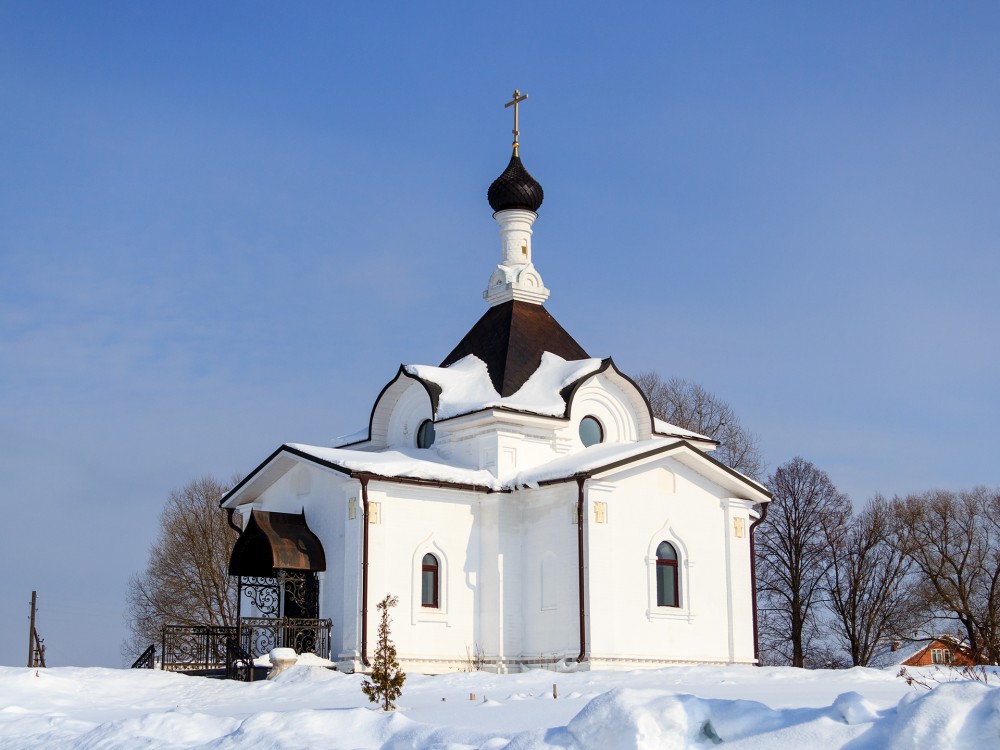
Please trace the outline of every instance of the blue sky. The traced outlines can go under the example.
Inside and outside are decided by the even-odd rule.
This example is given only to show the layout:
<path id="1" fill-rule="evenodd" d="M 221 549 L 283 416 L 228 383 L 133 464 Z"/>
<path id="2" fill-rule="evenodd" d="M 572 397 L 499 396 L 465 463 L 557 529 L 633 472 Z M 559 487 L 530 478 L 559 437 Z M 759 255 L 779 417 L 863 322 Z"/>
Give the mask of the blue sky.
<path id="1" fill-rule="evenodd" d="M 438 363 L 486 308 L 480 296 L 500 249 L 484 192 L 509 159 L 510 111 L 501 107 L 516 86 L 530 95 L 521 117 L 523 161 L 547 191 L 535 228 L 534 259 L 553 295 L 546 306 L 593 356 L 613 356 L 624 371 L 653 369 L 699 382 L 731 403 L 760 441 L 772 469 L 798 454 L 814 462 L 858 503 L 875 494 L 1000 484 L 996 451 L 1000 253 L 1000 6 L 994 3 L 837 3 L 472 4 L 56 3 L 1 2 L 0 12 L 0 492 L 2 506 L 0 664 L 25 663 L 28 596 L 37 588 L 51 663 L 118 665 L 126 580 L 142 567 L 166 493 L 203 474 L 247 472 L 285 440 L 322 445 L 365 424 L 372 400 L 401 362 Z"/>

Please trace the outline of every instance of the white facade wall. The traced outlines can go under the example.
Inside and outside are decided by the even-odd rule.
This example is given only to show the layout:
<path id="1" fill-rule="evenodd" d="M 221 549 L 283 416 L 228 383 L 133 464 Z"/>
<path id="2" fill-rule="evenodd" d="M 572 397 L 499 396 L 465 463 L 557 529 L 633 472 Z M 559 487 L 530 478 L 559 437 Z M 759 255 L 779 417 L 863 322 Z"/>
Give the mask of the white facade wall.
<path id="1" fill-rule="evenodd" d="M 377 638 L 378 612 L 375 606 L 387 593 L 397 596 L 400 602 L 392 611 L 392 634 L 401 660 L 412 669 L 431 672 L 461 669 L 477 641 L 479 535 L 477 531 L 480 497 L 476 492 L 371 482 L 369 486 L 369 501 L 372 512 L 377 514 L 377 523 L 369 523 L 368 637 L 370 658 Z M 420 579 L 423 555 L 433 554 L 439 562 L 439 608 L 422 607 Z"/>
<path id="2" fill-rule="evenodd" d="M 670 458 L 640 467 L 631 467 L 616 475 L 588 483 L 589 610 L 591 626 L 591 653 L 593 661 L 610 667 L 659 662 L 753 662 L 752 610 L 748 605 L 750 587 L 748 539 L 732 540 L 740 543 L 727 552 L 727 528 L 731 522 L 731 502 L 717 486 Z M 669 541 L 678 552 L 679 607 L 657 607 L 655 571 L 656 549 L 660 542 Z M 596 522 L 596 503 L 606 503 L 604 524 Z M 737 607 L 740 626 L 734 629 Z M 745 508 L 734 511 L 746 517 Z"/>
<path id="3" fill-rule="evenodd" d="M 516 656 L 529 663 L 550 666 L 568 658 L 574 661 L 579 653 L 578 553 L 576 517 L 577 487 L 575 481 L 514 493 L 514 497 L 523 508 L 521 534 L 523 538 L 521 592 L 521 652 Z"/>

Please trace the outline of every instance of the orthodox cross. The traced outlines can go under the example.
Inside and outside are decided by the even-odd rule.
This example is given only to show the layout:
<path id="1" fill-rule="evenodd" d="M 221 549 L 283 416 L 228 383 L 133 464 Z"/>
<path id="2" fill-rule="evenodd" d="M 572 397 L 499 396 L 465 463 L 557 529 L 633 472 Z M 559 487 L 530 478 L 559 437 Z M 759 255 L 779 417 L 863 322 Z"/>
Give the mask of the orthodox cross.
<path id="1" fill-rule="evenodd" d="M 519 90 L 515 90 L 513 94 L 513 100 L 503 105 L 506 108 L 513 106 L 514 110 L 514 127 L 512 132 L 514 136 L 514 140 L 512 145 L 515 156 L 519 155 L 519 143 L 518 139 L 519 135 L 518 122 L 518 104 L 528 98 L 527 94 L 522 95 Z"/>

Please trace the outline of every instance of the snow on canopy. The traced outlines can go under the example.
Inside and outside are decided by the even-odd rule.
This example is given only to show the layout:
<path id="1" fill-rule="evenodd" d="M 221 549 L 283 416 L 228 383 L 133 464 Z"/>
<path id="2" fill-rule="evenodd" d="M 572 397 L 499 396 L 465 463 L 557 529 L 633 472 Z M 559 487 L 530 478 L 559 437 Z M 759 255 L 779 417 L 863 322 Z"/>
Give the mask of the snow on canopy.
<path id="1" fill-rule="evenodd" d="M 406 365 L 403 369 L 410 375 L 440 387 L 436 419 L 443 419 L 489 408 L 502 407 L 548 416 L 562 416 L 567 407 L 560 394 L 563 389 L 600 369 L 603 360 L 595 358 L 568 361 L 550 352 L 543 352 L 539 366 L 518 391 L 507 397 L 501 397 L 492 384 L 486 364 L 472 353 L 446 368 L 426 365 Z"/>

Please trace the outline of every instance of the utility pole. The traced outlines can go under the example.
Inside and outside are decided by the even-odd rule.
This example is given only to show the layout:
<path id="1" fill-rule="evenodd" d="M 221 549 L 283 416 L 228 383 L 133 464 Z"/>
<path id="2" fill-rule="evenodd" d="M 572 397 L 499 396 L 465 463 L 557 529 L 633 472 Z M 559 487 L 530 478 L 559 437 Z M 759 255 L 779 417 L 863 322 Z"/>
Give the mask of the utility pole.
<path id="1" fill-rule="evenodd" d="M 27 664 L 28 668 L 35 666 L 35 625 L 36 609 L 37 593 L 33 590 L 31 595 L 30 616 L 29 643 L 28 661 Z"/>

